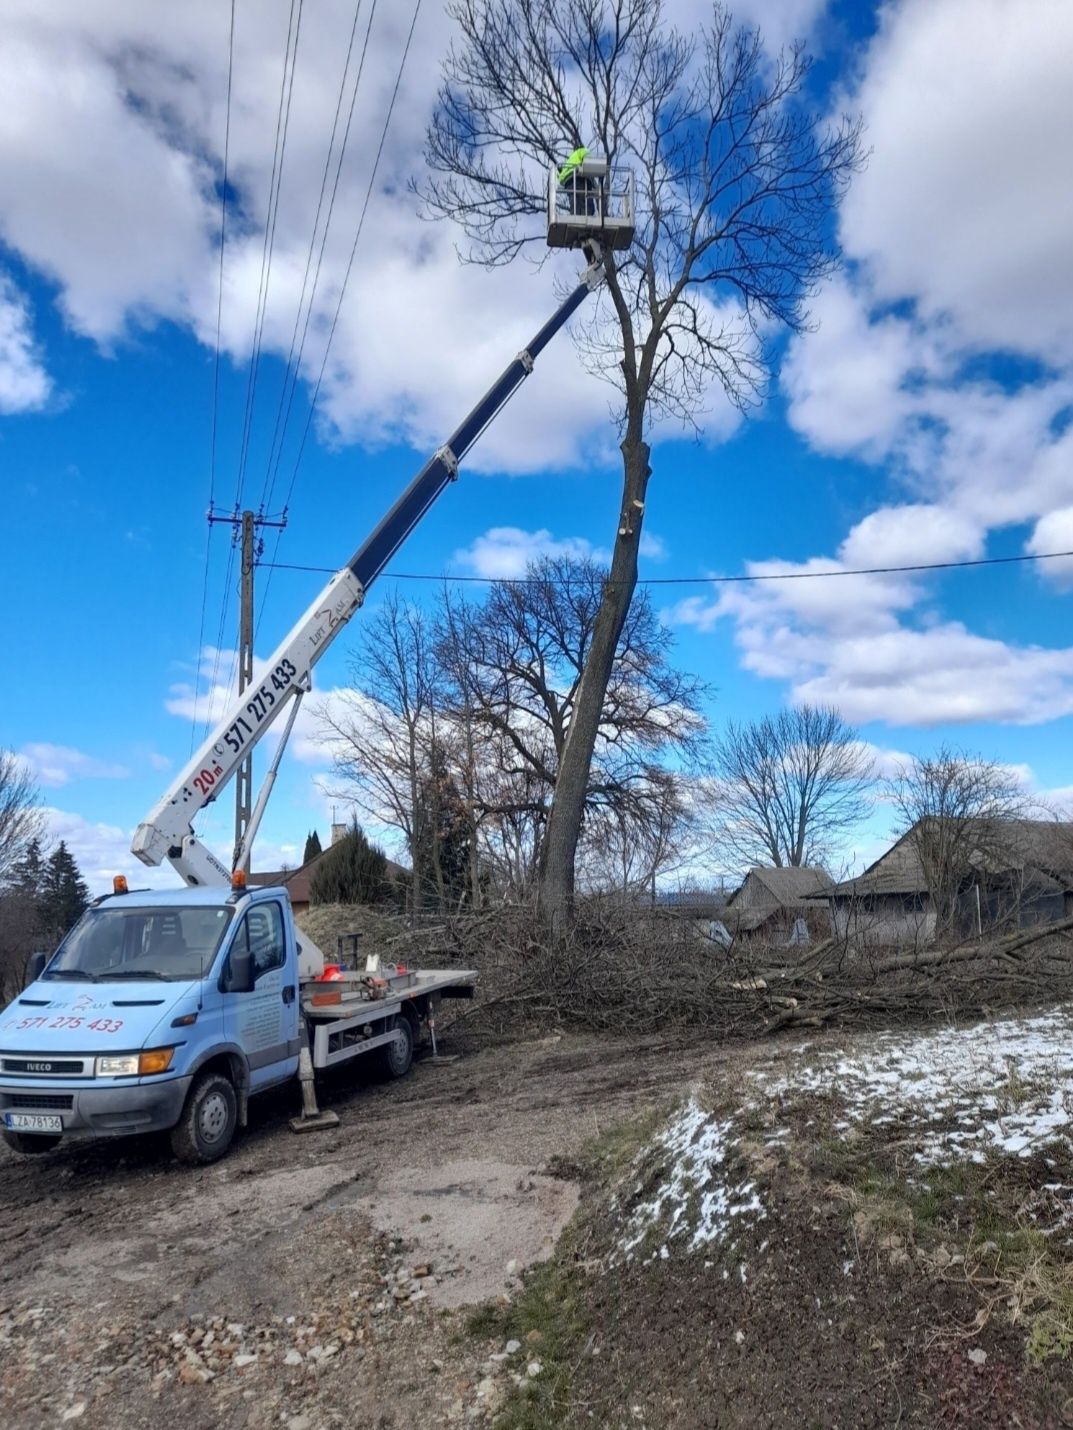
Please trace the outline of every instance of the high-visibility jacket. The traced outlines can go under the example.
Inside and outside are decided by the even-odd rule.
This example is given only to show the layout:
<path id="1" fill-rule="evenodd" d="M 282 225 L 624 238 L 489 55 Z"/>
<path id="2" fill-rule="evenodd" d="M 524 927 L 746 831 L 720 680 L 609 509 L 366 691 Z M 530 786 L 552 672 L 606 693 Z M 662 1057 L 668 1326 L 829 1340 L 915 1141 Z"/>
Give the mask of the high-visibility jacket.
<path id="1" fill-rule="evenodd" d="M 587 147 L 582 146 L 573 151 L 559 171 L 558 180 L 560 184 L 565 184 L 573 172 L 582 164 L 588 153 Z"/>

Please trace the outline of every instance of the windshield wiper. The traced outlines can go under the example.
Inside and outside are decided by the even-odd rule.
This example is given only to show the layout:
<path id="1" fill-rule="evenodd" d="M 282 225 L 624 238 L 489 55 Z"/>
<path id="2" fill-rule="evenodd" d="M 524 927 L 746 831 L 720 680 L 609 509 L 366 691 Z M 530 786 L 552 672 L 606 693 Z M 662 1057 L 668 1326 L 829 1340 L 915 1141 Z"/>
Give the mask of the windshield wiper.
<path id="1" fill-rule="evenodd" d="M 109 981 L 121 979 L 142 980 L 173 981 L 170 976 L 155 970 L 145 970 L 121 969 L 108 972 L 107 977 Z"/>
<path id="2" fill-rule="evenodd" d="M 44 972 L 41 977 L 47 980 L 59 979 L 95 982 L 99 981 L 98 976 L 79 969 L 55 969 Z"/>

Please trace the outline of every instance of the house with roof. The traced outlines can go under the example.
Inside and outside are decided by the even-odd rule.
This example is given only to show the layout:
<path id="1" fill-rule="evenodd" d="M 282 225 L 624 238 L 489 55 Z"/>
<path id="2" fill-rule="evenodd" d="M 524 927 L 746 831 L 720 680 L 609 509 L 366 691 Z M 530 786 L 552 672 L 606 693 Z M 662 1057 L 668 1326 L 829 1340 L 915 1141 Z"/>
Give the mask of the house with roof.
<path id="1" fill-rule="evenodd" d="M 298 868 L 251 873 L 247 881 L 257 887 L 280 886 L 286 887 L 294 914 L 304 914 L 309 908 L 311 883 L 320 863 L 337 843 L 346 836 L 349 826 L 342 823 L 333 823 L 331 827 L 331 841 L 327 847 Z M 394 861 L 388 858 L 386 871 L 389 878 L 405 877 L 406 871 Z"/>
<path id="2" fill-rule="evenodd" d="M 946 931 L 958 938 L 1052 922 L 1073 913 L 1073 823 L 1048 820 L 1006 819 L 956 823 L 931 818 L 919 820 L 862 874 L 834 885 L 818 897 L 829 905 L 834 936 L 852 942 L 889 945 L 927 944 Z"/>
<path id="3" fill-rule="evenodd" d="M 806 945 L 817 937 L 826 937 L 829 931 L 827 918 L 822 905 L 809 900 L 830 888 L 834 882 L 822 868 L 808 866 L 792 867 L 757 867 L 750 869 L 742 883 L 730 896 L 711 933 L 719 942 L 752 941 L 778 945 Z"/>

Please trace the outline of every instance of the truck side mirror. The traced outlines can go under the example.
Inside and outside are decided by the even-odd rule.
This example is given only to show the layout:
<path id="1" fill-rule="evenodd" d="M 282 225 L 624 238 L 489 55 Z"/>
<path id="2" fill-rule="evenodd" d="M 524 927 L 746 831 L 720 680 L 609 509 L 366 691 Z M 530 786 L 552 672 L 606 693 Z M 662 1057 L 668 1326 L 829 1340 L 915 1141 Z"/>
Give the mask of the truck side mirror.
<path id="1" fill-rule="evenodd" d="M 27 967 L 27 986 L 36 981 L 42 974 L 47 964 L 49 956 L 46 952 L 39 951 L 31 954 Z"/>
<path id="2" fill-rule="evenodd" d="M 255 973 L 253 955 L 249 949 L 236 946 L 232 948 L 229 954 L 223 981 L 223 991 L 235 993 L 253 992 L 255 984 Z"/>

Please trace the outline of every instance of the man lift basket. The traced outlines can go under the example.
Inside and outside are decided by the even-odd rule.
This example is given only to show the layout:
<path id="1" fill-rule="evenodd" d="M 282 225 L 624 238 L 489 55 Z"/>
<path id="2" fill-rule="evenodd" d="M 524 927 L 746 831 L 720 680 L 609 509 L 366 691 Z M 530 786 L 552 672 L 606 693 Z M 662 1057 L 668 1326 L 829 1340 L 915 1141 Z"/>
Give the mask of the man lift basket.
<path id="1" fill-rule="evenodd" d="M 547 243 L 552 247 L 575 248 L 597 239 L 603 250 L 625 250 L 631 246 L 635 229 L 632 172 L 624 168 L 611 168 L 605 158 L 590 156 L 584 148 L 575 150 L 561 168 L 553 167 L 549 173 Z"/>

